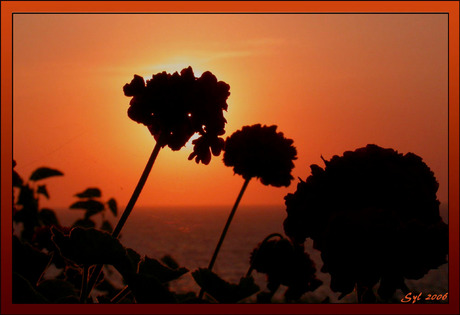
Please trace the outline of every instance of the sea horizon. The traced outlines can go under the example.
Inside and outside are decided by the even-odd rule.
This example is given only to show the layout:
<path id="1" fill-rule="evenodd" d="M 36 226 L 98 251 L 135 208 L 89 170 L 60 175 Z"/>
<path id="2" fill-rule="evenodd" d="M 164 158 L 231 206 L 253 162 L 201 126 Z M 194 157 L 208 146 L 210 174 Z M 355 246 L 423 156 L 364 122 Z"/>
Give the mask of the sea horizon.
<path id="1" fill-rule="evenodd" d="M 173 257 L 181 267 L 186 267 L 190 271 L 179 279 L 172 282 L 171 287 L 174 291 L 184 293 L 189 291 L 198 292 L 199 288 L 191 276 L 191 272 L 199 268 L 206 268 L 208 264 L 231 209 L 229 206 L 193 206 L 187 207 L 177 206 L 135 207 L 120 236 L 120 241 L 123 246 L 134 249 L 142 256 L 159 259 L 166 255 Z M 268 235 L 272 233 L 278 233 L 284 236 L 283 223 L 286 216 L 285 205 L 260 206 L 252 205 L 241 205 L 236 213 L 213 270 L 225 280 L 234 283 L 238 283 L 240 278 L 245 275 L 249 267 L 249 261 L 252 250 Z M 320 252 L 313 248 L 312 241 L 308 239 L 305 244 L 306 250 L 310 255 L 316 266 L 318 278 L 323 281 L 323 285 L 313 292 L 305 294 L 303 301 L 311 303 L 319 303 L 327 298 L 332 303 L 355 303 L 355 294 L 350 294 L 342 300 L 338 300 L 339 293 L 333 293 L 329 287 L 330 275 L 320 272 L 322 264 Z M 431 293 L 448 292 L 448 264 L 444 264 L 435 270 L 431 270 L 426 276 L 418 280 L 406 280 L 409 289 L 420 292 Z M 62 225 L 67 226 L 84 214 L 78 210 L 58 209 L 56 213 Z M 252 275 L 262 291 L 266 285 L 265 275 L 253 271 Z M 447 204 L 441 204 L 440 209 L 441 216 L 447 224 L 448 214 Z M 115 285 L 122 286 L 121 279 L 115 271 L 111 278 Z M 117 219 L 107 211 L 104 216 L 115 226 Z M 275 297 L 277 301 L 281 301 L 284 289 L 280 289 Z M 394 302 L 403 297 L 401 292 L 396 292 Z M 96 216 L 95 220 L 98 227 L 103 218 Z M 255 296 L 246 301 L 255 302 Z"/>

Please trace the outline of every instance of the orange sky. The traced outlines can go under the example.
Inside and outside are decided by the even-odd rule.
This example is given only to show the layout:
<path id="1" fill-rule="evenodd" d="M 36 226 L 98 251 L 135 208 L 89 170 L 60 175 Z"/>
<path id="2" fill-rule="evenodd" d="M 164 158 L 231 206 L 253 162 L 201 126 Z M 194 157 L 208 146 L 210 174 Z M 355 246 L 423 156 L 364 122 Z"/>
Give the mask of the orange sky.
<path id="1" fill-rule="evenodd" d="M 136 74 L 148 76 L 164 70 L 171 72 L 192 65 L 196 75 L 208 70 L 230 85 L 227 135 L 247 124 L 277 124 L 287 137 L 293 139 L 299 153 L 293 175 L 305 179 L 310 173 L 309 164 L 322 164 L 321 155 L 327 159 L 370 143 L 393 148 L 402 153 L 413 152 L 422 157 L 435 174 L 440 184 L 438 199 L 447 202 L 448 112 L 447 14 L 435 14 L 261 14 L 257 15 L 241 14 L 141 14 L 131 15 L 109 14 L 15 14 L 13 22 L 13 157 L 18 163 L 16 170 L 25 178 L 38 166 L 49 166 L 63 171 L 65 176 L 46 180 L 51 199 L 41 204 L 47 207 L 67 207 L 74 202 L 74 194 L 88 187 L 100 187 L 105 198 L 115 197 L 121 206 L 126 205 L 154 145 L 147 128 L 129 119 L 126 113 L 130 99 L 123 94 L 122 87 Z M 221 156 L 213 158 L 209 166 L 186 160 L 192 149 L 187 147 L 176 153 L 165 147 L 160 153 L 138 202 L 138 206 L 159 205 L 232 205 L 244 180 L 222 164 Z M 246 205 L 263 204 L 284 205 L 283 196 L 296 190 L 297 178 L 289 188 L 267 187 L 256 181 L 251 182 L 242 201 Z"/>

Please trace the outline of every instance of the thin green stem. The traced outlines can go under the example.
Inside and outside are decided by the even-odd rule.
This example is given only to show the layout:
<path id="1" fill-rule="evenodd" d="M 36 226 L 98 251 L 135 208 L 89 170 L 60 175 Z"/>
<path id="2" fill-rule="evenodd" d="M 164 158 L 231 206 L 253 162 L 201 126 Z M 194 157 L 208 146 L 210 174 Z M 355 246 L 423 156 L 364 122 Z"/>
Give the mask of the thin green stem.
<path id="1" fill-rule="evenodd" d="M 118 237 L 129 216 L 132 211 L 137 200 L 144 186 L 152 168 L 158 154 L 162 146 L 161 137 L 156 143 L 148 161 L 141 176 L 135 189 L 129 201 L 112 234 L 114 238 Z M 88 287 L 89 289 L 87 294 L 89 295 L 97 280 L 102 270 L 103 265 L 97 265 L 95 269 L 92 273 L 89 282 Z"/>
<path id="2" fill-rule="evenodd" d="M 236 200 L 234 205 L 228 218 L 225 226 L 222 232 L 219 240 L 212 257 L 208 267 L 209 270 L 212 270 L 223 242 L 232 220 L 244 193 L 248 185 L 251 178 L 249 178 L 245 180 L 245 181 Z M 204 290 L 202 288 L 199 295 L 200 300 L 202 298 L 204 294 Z"/>

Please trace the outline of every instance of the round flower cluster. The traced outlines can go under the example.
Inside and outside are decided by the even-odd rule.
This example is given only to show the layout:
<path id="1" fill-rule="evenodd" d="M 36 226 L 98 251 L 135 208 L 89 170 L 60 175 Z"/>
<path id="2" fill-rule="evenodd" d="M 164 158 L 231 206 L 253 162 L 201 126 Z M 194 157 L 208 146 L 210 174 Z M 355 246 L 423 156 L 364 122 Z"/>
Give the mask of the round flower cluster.
<path id="1" fill-rule="evenodd" d="M 293 140 L 285 138 L 282 132 L 276 132 L 277 126 L 263 126 L 257 124 L 250 126 L 245 126 L 226 139 L 223 160 L 226 166 L 233 166 L 234 172 L 243 176 L 244 179 L 249 179 L 253 177 L 258 177 L 264 185 L 271 185 L 276 187 L 289 186 L 292 179 L 291 171 L 294 167 L 293 159 L 295 161 L 297 152 L 293 145 Z"/>
<path id="2" fill-rule="evenodd" d="M 420 157 L 412 153 L 401 154 L 392 149 L 385 149 L 375 145 L 368 145 L 352 152 L 348 151 L 341 156 L 335 156 L 329 161 L 325 160 L 325 169 L 315 165 L 311 165 L 312 174 L 306 180 L 299 183 L 296 192 L 285 197 L 287 209 L 287 217 L 284 223 L 284 231 L 294 242 L 303 243 L 307 237 L 313 239 L 315 248 L 321 251 L 321 256 L 324 263 L 323 271 L 331 274 L 331 289 L 336 292 L 342 292 L 342 296 L 352 291 L 356 287 L 371 289 L 380 281 L 378 293 L 384 299 L 390 298 L 397 289 L 407 290 L 403 279 L 419 279 L 429 271 L 446 262 L 448 251 L 448 228 L 439 215 L 439 202 L 436 196 L 438 185 L 433 173 Z"/>
<path id="3" fill-rule="evenodd" d="M 230 94 L 229 85 L 222 81 L 217 81 L 216 77 L 210 72 L 204 72 L 201 77 L 196 78 L 191 67 L 187 67 L 179 73 L 168 74 L 164 72 L 153 75 L 151 79 L 145 82 L 142 77 L 135 75 L 132 81 L 123 87 L 125 96 L 132 97 L 128 111 L 128 115 L 131 119 L 148 127 L 149 131 L 162 146 L 168 145 L 172 150 L 178 150 L 184 146 L 195 133 L 199 133 L 200 137 L 193 142 L 194 150 L 189 159 L 195 158 L 197 163 L 208 164 L 211 158 L 211 152 L 215 155 L 219 155 L 224 145 L 223 139 L 218 137 L 225 133 L 224 129 L 226 121 L 222 112 L 228 108 L 226 101 Z"/>
<path id="4" fill-rule="evenodd" d="M 303 247 L 299 246 L 294 246 L 288 239 L 271 240 L 261 243 L 251 254 L 250 262 L 252 267 L 258 272 L 266 274 L 268 282 L 266 287 L 272 292 L 276 291 L 280 285 L 284 285 L 288 287 L 285 293 L 286 300 L 298 300 L 305 292 L 313 291 L 321 285 L 322 281 L 316 278 L 315 274 L 316 270 L 314 263 L 308 254 L 304 252 Z"/>

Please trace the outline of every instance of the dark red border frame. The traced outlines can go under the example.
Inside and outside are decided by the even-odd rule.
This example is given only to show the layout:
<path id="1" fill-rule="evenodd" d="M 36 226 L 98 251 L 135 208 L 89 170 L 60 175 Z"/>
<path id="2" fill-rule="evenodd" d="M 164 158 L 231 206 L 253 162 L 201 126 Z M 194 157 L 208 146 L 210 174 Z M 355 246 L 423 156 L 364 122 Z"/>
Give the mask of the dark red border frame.
<path id="1" fill-rule="evenodd" d="M 454 1 L 243 1 L 223 1 L 215 2 L 197 1 L 191 2 L 183 1 L 6 1 L 1 2 L 1 176 L 1 314 L 8 314 L 313 314 L 448 314 L 459 314 L 459 148 L 459 1 Z M 11 283 L 12 279 L 11 244 L 11 222 L 12 194 L 12 63 L 12 13 L 46 13 L 120 13 L 149 12 L 164 13 L 171 12 L 192 13 L 196 12 L 255 13 L 321 13 L 447 13 L 449 17 L 449 233 L 450 237 L 449 272 L 449 304 L 436 305 L 406 304 L 373 305 L 369 304 L 314 304 L 244 305 L 240 304 L 218 305 L 87 305 L 24 305 L 12 304 Z"/>

